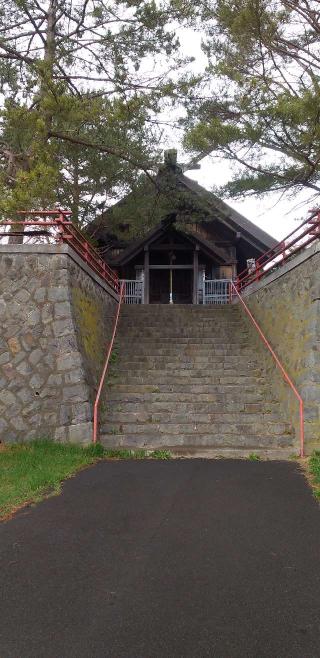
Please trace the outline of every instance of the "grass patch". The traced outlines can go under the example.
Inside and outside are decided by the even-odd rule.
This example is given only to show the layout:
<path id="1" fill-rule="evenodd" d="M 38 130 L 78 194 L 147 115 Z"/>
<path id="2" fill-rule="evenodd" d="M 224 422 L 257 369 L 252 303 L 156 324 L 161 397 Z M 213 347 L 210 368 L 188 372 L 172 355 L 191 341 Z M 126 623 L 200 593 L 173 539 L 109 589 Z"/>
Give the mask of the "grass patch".
<path id="1" fill-rule="evenodd" d="M 260 461 L 261 459 L 261 458 L 258 454 L 254 453 L 251 453 L 248 457 L 249 460 L 252 461 Z"/>
<path id="2" fill-rule="evenodd" d="M 106 458 L 125 459 L 153 459 L 166 460 L 171 458 L 171 452 L 164 450 L 156 450 L 152 451 L 148 450 L 140 449 L 133 450 L 129 449 L 104 449 L 104 455 Z"/>
<path id="3" fill-rule="evenodd" d="M 154 459 L 167 460 L 171 459 L 171 455 L 170 451 L 166 450 L 156 450 L 151 453 L 150 457 Z"/>
<path id="4" fill-rule="evenodd" d="M 4 447 L 0 452 L 0 520 L 8 517 L 18 509 L 27 504 L 38 502 L 47 496 L 60 494 L 62 481 L 70 477 L 80 469 L 94 463 L 100 459 L 170 459 L 170 452 L 163 450 L 157 450 L 152 452 L 144 450 L 132 450 L 104 449 L 101 444 L 92 445 L 85 447 L 75 444 L 67 444 L 55 443 L 49 440 L 36 440 L 31 442 Z"/>
<path id="5" fill-rule="evenodd" d="M 316 451 L 309 459 L 309 468 L 312 478 L 312 484 L 314 488 L 315 494 L 320 500 L 320 451 Z"/>
<path id="6" fill-rule="evenodd" d="M 60 493 L 62 480 L 69 477 L 82 467 L 90 465 L 103 456 L 103 449 L 100 445 L 85 447 L 74 444 L 61 444 L 46 440 L 36 440 L 29 443 L 13 445 L 0 451 L 0 518 L 8 516 L 18 508 L 26 504 L 36 502 L 49 495 Z"/>

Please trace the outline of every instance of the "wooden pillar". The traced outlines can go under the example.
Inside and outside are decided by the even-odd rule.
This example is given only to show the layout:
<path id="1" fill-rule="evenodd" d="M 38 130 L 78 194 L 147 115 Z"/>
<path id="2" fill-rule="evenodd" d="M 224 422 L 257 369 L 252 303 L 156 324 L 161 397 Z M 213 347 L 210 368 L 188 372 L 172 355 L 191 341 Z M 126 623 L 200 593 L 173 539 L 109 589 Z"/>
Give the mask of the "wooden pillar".
<path id="1" fill-rule="evenodd" d="M 150 280 L 150 269 L 149 252 L 148 247 L 145 247 L 144 256 L 144 304 L 149 304 L 149 300 Z"/>
<path id="2" fill-rule="evenodd" d="M 199 253 L 199 248 L 197 244 L 193 253 L 193 304 L 198 304 L 198 281 L 199 261 L 198 257 Z"/>

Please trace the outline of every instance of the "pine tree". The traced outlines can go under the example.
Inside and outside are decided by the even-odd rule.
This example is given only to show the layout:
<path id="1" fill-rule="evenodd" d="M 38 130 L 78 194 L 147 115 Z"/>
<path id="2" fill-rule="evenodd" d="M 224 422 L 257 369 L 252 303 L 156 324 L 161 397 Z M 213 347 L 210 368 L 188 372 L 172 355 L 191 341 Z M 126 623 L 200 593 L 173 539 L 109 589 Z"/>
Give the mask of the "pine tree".
<path id="1" fill-rule="evenodd" d="M 185 75 L 176 75 L 186 62 L 179 56 L 179 44 L 172 26 L 174 20 L 191 21 L 190 7 L 174 0 L 165 0 L 161 3 L 150 0 L 48 0 L 7 0 L 0 10 L 0 88 L 4 101 L 1 113 L 0 140 L 0 210 L 2 217 L 19 209 L 42 208 L 54 204 L 71 208 L 75 219 L 81 224 L 91 218 L 137 179 L 143 170 L 148 174 L 158 157 L 159 133 L 156 116 L 163 104 L 173 102 L 180 85 L 188 85 Z"/>
<path id="2" fill-rule="evenodd" d="M 211 0 L 202 3 L 202 13 L 206 30 L 206 40 L 204 47 L 210 62 L 207 75 L 211 82 L 211 92 L 190 106 L 185 145 L 199 157 L 210 153 L 227 159 L 236 165 L 234 179 L 218 192 L 231 196 L 240 196 L 277 190 L 294 193 L 306 188 L 317 197 L 320 191 L 320 21 L 319 1 L 314 0 Z"/>

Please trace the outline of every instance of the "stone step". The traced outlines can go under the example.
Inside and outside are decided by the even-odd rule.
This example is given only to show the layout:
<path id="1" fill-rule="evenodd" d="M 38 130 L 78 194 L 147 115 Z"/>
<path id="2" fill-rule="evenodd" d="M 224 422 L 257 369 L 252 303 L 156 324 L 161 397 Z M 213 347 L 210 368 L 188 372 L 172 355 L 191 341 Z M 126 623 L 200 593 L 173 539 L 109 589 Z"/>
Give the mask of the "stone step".
<path id="1" fill-rule="evenodd" d="M 129 372 L 133 372 L 138 376 L 142 376 L 146 374 L 153 375 L 158 372 L 161 375 L 166 374 L 169 379 L 172 376 L 179 376 L 185 379 L 196 377 L 205 377 L 212 376 L 213 378 L 226 376 L 227 377 L 232 376 L 238 378 L 247 376 L 257 378 L 263 377 L 263 371 L 259 368 L 248 367 L 216 364 L 207 364 L 202 369 L 199 364 L 194 364 L 187 362 L 180 363 L 180 369 L 178 362 L 169 362 L 165 371 L 162 363 L 158 366 L 154 363 L 143 363 L 135 362 L 129 366 L 124 361 L 120 361 L 119 366 L 110 370 L 107 376 L 108 380 L 117 377 L 122 377 Z"/>
<path id="2" fill-rule="evenodd" d="M 172 446 L 170 449 L 171 458 L 180 459 L 196 458 L 207 459 L 246 459 L 251 458 L 253 454 L 261 460 L 269 460 L 286 461 L 299 455 L 299 447 L 294 445 L 286 448 L 272 447 L 260 448 L 262 447 L 248 448 L 242 447 L 224 448 L 226 447 L 217 448 L 193 446 Z"/>
<path id="3" fill-rule="evenodd" d="M 281 416 L 279 401 L 275 400 L 259 356 L 259 349 L 252 343 L 248 327 L 238 306 L 212 307 L 175 306 L 171 307 L 158 305 L 134 307 L 129 305 L 122 308 L 113 362 L 105 390 L 104 408 L 101 414 L 101 439 L 109 447 L 173 448 L 178 451 L 202 450 L 265 451 L 294 450 L 294 437 L 290 423 L 284 422 Z"/>
<path id="4" fill-rule="evenodd" d="M 194 447 L 198 449 L 201 447 L 220 448 L 231 448 L 235 449 L 244 448 L 254 452 L 258 449 L 279 448 L 290 448 L 290 454 L 295 451 L 296 445 L 293 439 L 288 435 L 273 437 L 268 434 L 254 435 L 223 435 L 215 436 L 211 433 L 207 435 L 203 435 L 199 438 L 195 435 L 185 435 L 181 433 L 177 436 L 169 434 L 167 435 L 152 434 L 146 435 L 132 433 L 128 434 L 123 433 L 106 435 L 102 432 L 100 435 L 100 442 L 106 447 L 119 447 L 157 449 L 165 449 L 169 450 L 172 448 Z"/>
<path id="5" fill-rule="evenodd" d="M 236 305 L 231 306 L 227 305 L 223 306 L 210 306 L 186 307 L 176 305 L 175 308 L 168 305 L 151 305 L 148 307 L 141 305 L 132 305 L 129 310 L 129 304 L 121 308 L 121 317 L 132 321 L 141 318 L 148 318 L 152 320 L 163 318 L 175 320 L 182 318 L 194 319 L 215 317 L 218 320 L 224 317 L 233 318 L 239 317 L 243 314 L 242 310 Z"/>
<path id="6" fill-rule="evenodd" d="M 255 391 L 243 391 L 241 396 L 234 391 L 221 394 L 220 387 L 218 392 L 214 392 L 210 386 L 210 393 L 199 393 L 195 396 L 193 392 L 186 391 L 184 387 L 182 391 L 165 391 L 153 390 L 156 388 L 148 385 L 146 390 L 133 386 L 128 390 L 129 387 L 123 387 L 124 390 L 118 389 L 121 387 L 110 387 L 106 396 L 108 401 L 118 401 L 122 403 L 133 402 L 137 403 L 166 402 L 164 403 L 173 402 L 176 404 L 187 403 L 200 403 L 204 402 L 215 403 L 220 410 L 221 406 L 226 408 L 230 405 L 236 405 L 242 408 L 247 404 L 256 404 L 262 402 L 267 407 L 279 402 L 270 396 L 270 400 L 266 400 L 264 395 Z"/>
<path id="7" fill-rule="evenodd" d="M 128 339 L 141 341 L 142 337 L 147 344 L 153 343 L 175 343 L 179 345 L 191 343 L 200 344 L 203 342 L 207 345 L 218 344 L 236 344 L 241 345 L 245 344 L 250 345 L 250 338 L 245 334 L 228 334 L 225 329 L 222 328 L 220 332 L 215 333 L 211 332 L 205 332 L 199 329 L 186 333 L 178 328 L 176 333 L 170 332 L 153 333 L 151 332 L 146 334 L 142 328 L 141 331 L 133 332 L 127 331 L 125 336 L 118 334 L 115 342 L 125 345 Z"/>
<path id="8" fill-rule="evenodd" d="M 140 345 L 142 341 L 148 345 L 153 344 L 157 345 L 162 344 L 176 344 L 177 346 L 195 344 L 197 347 L 203 344 L 210 346 L 212 345 L 231 345 L 241 347 L 245 344 L 252 349 L 252 345 L 248 345 L 248 338 L 245 336 L 234 336 L 229 340 L 223 331 L 220 336 L 214 336 L 211 334 L 205 335 L 201 332 L 198 332 L 193 335 L 190 331 L 187 335 L 165 335 L 159 334 L 159 336 L 155 335 L 141 335 L 141 331 L 136 334 L 136 335 L 127 331 L 125 336 L 118 335 L 116 342 L 117 345 L 126 345 L 129 338 L 133 338 L 136 337 Z"/>
<path id="9" fill-rule="evenodd" d="M 211 378 L 216 381 L 217 377 L 222 384 L 224 379 L 229 379 L 223 383 L 232 383 L 231 379 L 235 381 L 241 379 L 242 383 L 249 378 L 255 381 L 262 378 L 263 373 L 261 369 L 256 369 L 241 367 L 236 368 L 232 366 L 227 367 L 212 367 L 212 364 L 202 368 L 196 367 L 192 364 L 184 363 L 180 363 L 180 369 L 178 363 L 168 364 L 167 369 L 152 367 L 148 364 L 143 367 L 129 368 L 125 363 L 121 363 L 118 367 L 109 372 L 108 380 L 117 378 L 119 380 L 125 378 L 134 371 L 134 377 L 165 377 L 168 381 L 172 381 L 172 378 L 188 379 L 192 380 L 195 378 Z"/>
<path id="10" fill-rule="evenodd" d="M 135 315 L 135 317 L 129 317 L 122 314 L 120 315 L 119 326 L 125 323 L 128 327 L 133 327 L 138 324 L 152 327 L 159 328 L 158 322 L 161 320 L 166 320 L 167 326 L 172 326 L 179 325 L 183 326 L 194 325 L 200 325 L 205 326 L 210 325 L 214 326 L 225 325 L 237 327 L 238 329 L 247 328 L 247 325 L 241 322 L 241 318 L 239 314 L 228 315 L 221 314 L 217 316 L 215 313 L 203 316 L 179 314 L 167 316 L 162 316 L 158 314 L 153 314 L 149 316 L 145 315 Z"/>
<path id="11" fill-rule="evenodd" d="M 178 336 L 179 331 L 186 337 L 193 334 L 197 335 L 199 331 L 204 334 L 208 334 L 209 338 L 213 334 L 218 337 L 222 331 L 233 337 L 240 336 L 249 336 L 249 328 L 239 328 L 235 322 L 233 325 L 226 321 L 225 323 L 219 323 L 214 322 L 210 323 L 206 322 L 200 323 L 191 322 L 187 326 L 183 323 L 178 323 L 174 324 L 170 323 L 166 323 L 165 326 L 157 325 L 152 326 L 143 322 L 140 327 L 135 323 L 131 325 L 126 322 L 125 327 L 126 334 L 128 333 L 133 334 L 141 332 L 142 329 L 145 336 L 163 336 L 165 337 Z M 120 326 L 120 334 L 121 332 L 121 324 Z"/>
<path id="12" fill-rule="evenodd" d="M 192 323 L 187 327 L 178 324 L 173 326 L 163 322 L 165 326 L 154 328 L 147 326 L 143 322 L 141 325 L 120 327 L 118 335 L 121 335 L 124 328 L 127 335 L 139 335 L 143 334 L 147 338 L 155 337 L 156 338 L 173 338 L 178 337 L 180 333 L 182 337 L 186 338 L 202 334 L 208 338 L 217 338 L 217 339 L 225 334 L 233 338 L 242 337 L 249 337 L 250 334 L 249 329 L 245 329 L 237 330 L 236 327 L 230 327 L 229 323 L 217 325 L 216 323 L 208 324 L 198 324 Z"/>
<path id="13" fill-rule="evenodd" d="M 199 354 L 195 353 L 191 355 L 187 354 L 181 355 L 179 352 L 171 357 L 170 361 L 166 355 L 144 354 L 137 354 L 133 352 L 130 355 L 115 351 L 115 366 L 116 368 L 123 363 L 130 367 L 136 368 L 140 361 L 142 366 L 146 363 L 151 364 L 157 367 L 163 366 L 167 368 L 169 364 L 181 364 L 181 357 L 183 356 L 185 362 L 197 367 L 197 363 L 202 368 L 207 365 L 212 366 L 219 365 L 225 367 L 233 367 L 240 365 L 254 368 L 260 365 L 260 361 L 253 356 L 249 359 L 247 355 L 225 355 L 221 360 L 221 355 L 203 354 Z"/>
<path id="14" fill-rule="evenodd" d="M 188 385 L 203 384 L 214 385 L 219 384 L 223 385 L 246 386 L 256 385 L 258 387 L 261 385 L 266 386 L 268 384 L 261 374 L 253 376 L 249 372 L 241 375 L 235 374 L 234 376 L 229 372 L 214 370 L 201 371 L 192 369 L 171 370 L 166 372 L 162 370 L 149 370 L 147 369 L 132 371 L 124 369 L 121 371 L 119 370 L 109 375 L 108 383 L 120 383 L 157 384 L 179 384 Z"/>
<path id="15" fill-rule="evenodd" d="M 224 422 L 233 422 L 236 417 L 240 414 L 244 417 L 247 415 L 258 415 L 263 414 L 273 419 L 279 418 L 279 402 L 237 403 L 224 401 L 223 404 L 216 402 L 205 402 L 195 399 L 191 402 L 179 402 L 178 406 L 175 398 L 174 400 L 156 401 L 152 400 L 142 401 L 133 401 L 107 400 L 104 404 L 104 416 L 109 419 L 111 413 L 138 414 L 144 414 L 148 413 L 157 414 L 161 413 L 166 414 L 210 414 L 211 416 L 216 414 L 224 419 Z"/>
<path id="16" fill-rule="evenodd" d="M 172 313 L 176 311 L 180 313 L 184 310 L 189 313 L 212 312 L 235 312 L 239 310 L 238 304 L 226 305 L 204 305 L 200 304 L 196 305 L 186 304 L 161 304 L 139 305 L 129 305 L 125 304 L 122 306 L 123 312 L 130 314 L 135 312 L 142 313 L 142 312 L 151 313 L 151 311 L 168 312 Z"/>
<path id="17" fill-rule="evenodd" d="M 145 424 L 147 425 L 151 423 L 162 424 L 166 423 L 183 424 L 187 421 L 192 424 L 205 423 L 211 424 L 215 427 L 218 423 L 227 424 L 225 423 L 238 424 L 252 424 L 264 426 L 270 423 L 279 423 L 279 413 L 254 413 L 244 412 L 234 413 L 219 411 L 221 412 L 202 412 L 192 409 L 187 412 L 183 412 L 179 409 L 168 411 L 159 411 L 153 410 L 152 405 L 144 410 L 143 408 L 136 411 L 119 411 L 112 409 L 105 411 L 104 418 L 110 424 L 132 423 Z"/>
<path id="18" fill-rule="evenodd" d="M 247 394 L 253 395 L 256 394 L 257 400 L 271 392 L 268 383 L 264 382 L 258 386 L 254 383 L 249 385 L 244 388 L 241 384 L 229 384 L 219 385 L 219 383 L 190 383 L 192 382 L 172 383 L 168 381 L 161 383 L 154 382 L 148 383 L 141 381 L 133 383 L 119 382 L 113 382 L 109 380 L 106 385 L 106 389 L 115 391 L 126 394 L 151 393 L 189 393 L 194 395 L 203 394 L 212 394 L 219 395 L 219 398 L 222 402 L 225 396 L 240 395 L 244 400 Z"/>
<path id="19" fill-rule="evenodd" d="M 127 422 L 117 423 L 106 422 L 101 425 L 101 431 L 105 434 L 121 433 L 130 434 L 148 434 L 150 433 L 174 435 L 185 434 L 192 434 L 199 436 L 203 434 L 226 435 L 259 435 L 265 433 L 275 436 L 286 435 L 291 436 L 291 429 L 288 423 L 271 421 L 264 423 L 262 420 L 257 423 L 250 422 L 246 423 L 240 421 L 240 423 L 223 423 L 219 418 L 215 423 L 211 422 L 189 422 L 189 418 L 184 418 L 184 422 L 159 422 L 151 423 Z"/>
<path id="20" fill-rule="evenodd" d="M 284 448 L 270 446 L 261 448 L 256 446 L 252 447 L 240 447 L 236 446 L 227 448 L 223 446 L 215 448 L 206 446 L 190 445 L 178 446 L 174 445 L 169 447 L 164 445 L 155 447 L 159 450 L 163 449 L 170 452 L 171 458 L 176 459 L 193 459 L 197 458 L 204 459 L 248 459 L 253 455 L 261 460 L 268 460 L 287 461 L 299 455 L 299 447 L 294 445 Z M 123 444 L 121 447 L 127 450 L 132 450 L 133 446 Z M 147 447 L 146 452 L 151 453 L 153 449 Z M 105 443 L 106 447 L 115 447 L 109 445 Z"/>
<path id="21" fill-rule="evenodd" d="M 194 354 L 205 356 L 222 357 L 228 356 L 231 357 L 236 357 L 239 355 L 247 356 L 248 358 L 252 358 L 252 350 L 246 347 L 241 350 L 237 350 L 229 346 L 222 347 L 214 346 L 208 351 L 204 346 L 199 346 L 199 347 L 192 345 L 185 349 L 175 345 L 163 347 L 154 345 L 150 346 L 144 345 L 136 348 L 132 343 L 129 347 L 117 348 L 116 352 L 120 353 L 123 358 L 135 356 L 138 357 L 155 357 L 159 356 L 177 358 L 183 358 L 185 357 L 192 358 Z"/>

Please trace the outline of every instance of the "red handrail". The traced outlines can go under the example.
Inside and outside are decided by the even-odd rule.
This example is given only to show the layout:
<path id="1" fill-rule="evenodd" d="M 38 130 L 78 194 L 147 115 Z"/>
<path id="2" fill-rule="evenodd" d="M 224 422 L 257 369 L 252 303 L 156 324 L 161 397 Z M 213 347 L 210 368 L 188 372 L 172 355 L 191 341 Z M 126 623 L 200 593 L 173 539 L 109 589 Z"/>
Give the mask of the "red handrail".
<path id="1" fill-rule="evenodd" d="M 20 220 L 6 220 L 1 222 L 1 226 L 16 227 L 22 227 L 22 234 L 27 226 L 39 228 L 56 228 L 58 234 L 50 233 L 49 238 L 59 243 L 68 243 L 73 249 L 90 268 L 99 276 L 104 280 L 118 293 L 120 289 L 120 284 L 118 276 L 100 257 L 99 253 L 96 250 L 87 240 L 84 234 L 67 218 L 72 212 L 59 209 L 57 210 L 29 211 L 19 211 L 19 215 L 41 217 L 45 219 L 39 220 L 30 220 L 26 219 Z M 2 236 L 14 235 L 14 232 L 9 231 L 0 231 L 0 240 Z M 39 232 L 35 231 L 32 235 L 32 239 L 36 238 Z M 52 219 L 46 220 L 47 216 Z"/>
<path id="2" fill-rule="evenodd" d="M 296 228 L 287 236 L 273 248 L 262 254 L 255 262 L 256 270 L 252 273 L 247 268 L 240 273 L 237 278 L 237 288 L 239 292 L 255 281 L 260 279 L 267 274 L 271 270 L 266 266 L 282 266 L 288 258 L 297 253 L 302 249 L 306 247 L 314 241 L 320 238 L 320 209 L 310 211 L 311 216 Z M 276 259 L 281 257 L 281 260 L 277 262 Z"/>
<path id="3" fill-rule="evenodd" d="M 92 440 L 94 444 L 97 442 L 98 430 L 98 409 L 100 398 L 106 375 L 113 346 L 118 324 L 119 316 L 120 312 L 121 304 L 123 300 L 125 284 L 123 281 L 121 285 L 118 305 L 114 323 L 113 331 L 110 343 L 108 349 L 104 367 L 102 373 L 94 405 L 93 424 L 93 433 Z"/>
<path id="4" fill-rule="evenodd" d="M 296 388 L 267 339 L 263 333 L 262 329 L 260 327 L 242 298 L 233 282 L 231 282 L 232 289 L 236 294 L 238 298 L 243 306 L 247 314 L 251 320 L 258 332 L 264 343 L 270 352 L 277 365 L 281 372 L 284 378 L 290 386 L 295 395 L 299 402 L 300 432 L 300 457 L 304 457 L 304 405 L 303 400 Z"/>

